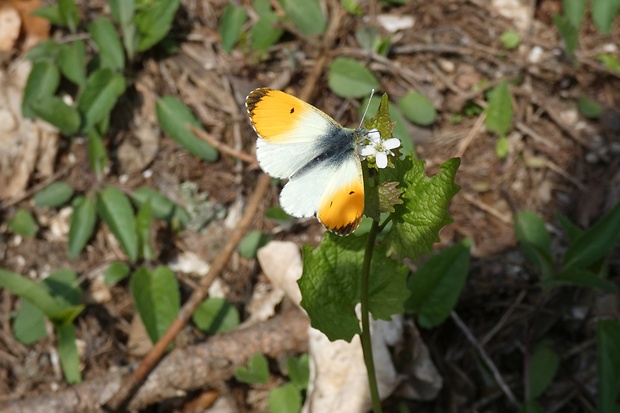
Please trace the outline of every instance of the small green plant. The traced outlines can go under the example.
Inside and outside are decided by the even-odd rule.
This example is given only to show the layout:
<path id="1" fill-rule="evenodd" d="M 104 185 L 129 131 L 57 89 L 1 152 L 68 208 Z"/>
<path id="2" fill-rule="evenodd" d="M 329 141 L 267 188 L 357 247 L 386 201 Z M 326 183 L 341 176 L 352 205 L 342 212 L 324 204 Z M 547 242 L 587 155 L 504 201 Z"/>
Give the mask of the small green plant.
<path id="1" fill-rule="evenodd" d="M 498 139 L 496 143 L 496 153 L 501 160 L 507 156 L 509 149 L 509 143 L 506 137 L 511 128 L 513 117 L 513 111 L 511 97 L 507 82 L 504 79 L 500 84 L 488 93 L 488 106 L 485 120 L 485 124 L 488 130 L 498 135 Z"/>
<path id="2" fill-rule="evenodd" d="M 508 49 L 513 49 L 517 48 L 520 44 L 521 42 L 521 38 L 518 32 L 511 30 L 505 32 L 501 35 L 500 39 L 503 45 Z"/>

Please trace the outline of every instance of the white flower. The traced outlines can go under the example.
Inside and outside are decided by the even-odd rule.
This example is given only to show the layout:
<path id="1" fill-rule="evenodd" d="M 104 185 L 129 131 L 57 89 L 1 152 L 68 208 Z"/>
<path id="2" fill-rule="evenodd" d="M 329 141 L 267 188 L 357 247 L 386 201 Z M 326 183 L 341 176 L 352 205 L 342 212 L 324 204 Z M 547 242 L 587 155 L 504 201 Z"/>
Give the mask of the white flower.
<path id="1" fill-rule="evenodd" d="M 373 129 L 368 132 L 365 144 L 358 147 L 358 152 L 361 158 L 365 159 L 370 156 L 374 157 L 377 167 L 382 169 L 387 167 L 388 163 L 388 155 L 393 156 L 395 155 L 391 150 L 400 147 L 400 140 L 396 138 L 392 138 L 382 141 L 380 132 L 376 129 Z"/>

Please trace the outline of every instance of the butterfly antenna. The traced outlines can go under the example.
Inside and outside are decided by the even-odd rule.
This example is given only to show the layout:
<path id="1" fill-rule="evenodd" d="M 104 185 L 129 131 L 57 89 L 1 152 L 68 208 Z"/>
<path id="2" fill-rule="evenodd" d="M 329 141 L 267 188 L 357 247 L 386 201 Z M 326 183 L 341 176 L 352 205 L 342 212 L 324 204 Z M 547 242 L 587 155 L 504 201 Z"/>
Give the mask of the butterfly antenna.
<path id="1" fill-rule="evenodd" d="M 374 95 L 375 89 L 374 91 L 374 87 L 371 91 L 369 99 L 364 113 L 359 125 L 358 129 L 361 128 L 368 110 L 370 105 L 371 100 Z"/>

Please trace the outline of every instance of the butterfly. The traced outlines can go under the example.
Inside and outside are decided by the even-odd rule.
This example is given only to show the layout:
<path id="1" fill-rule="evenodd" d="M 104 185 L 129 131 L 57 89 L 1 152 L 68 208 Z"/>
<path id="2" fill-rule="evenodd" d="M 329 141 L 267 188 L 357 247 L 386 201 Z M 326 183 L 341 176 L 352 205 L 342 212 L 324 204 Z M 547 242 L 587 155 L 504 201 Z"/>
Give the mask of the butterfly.
<path id="1" fill-rule="evenodd" d="M 254 129 L 258 136 L 256 147 L 256 155 L 260 168 L 272 177 L 288 180 L 280 194 L 280 206 L 290 215 L 300 218 L 315 216 L 324 227 L 340 235 L 349 235 L 359 226 L 364 210 L 364 186 L 361 162 L 357 149 L 357 142 L 366 131 L 361 128 L 355 129 L 345 128 L 319 109 L 285 92 L 267 88 L 259 88 L 251 92 L 246 99 L 246 108 Z"/>

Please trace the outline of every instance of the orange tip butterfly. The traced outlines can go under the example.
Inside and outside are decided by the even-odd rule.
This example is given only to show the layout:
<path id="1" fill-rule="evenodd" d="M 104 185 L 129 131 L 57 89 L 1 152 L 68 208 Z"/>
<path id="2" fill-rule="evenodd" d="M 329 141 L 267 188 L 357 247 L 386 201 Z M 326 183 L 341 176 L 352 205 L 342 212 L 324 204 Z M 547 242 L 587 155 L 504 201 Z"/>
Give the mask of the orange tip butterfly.
<path id="1" fill-rule="evenodd" d="M 353 129 L 343 127 L 322 111 L 307 103 L 282 91 L 265 88 L 260 88 L 251 92 L 246 100 L 246 106 L 252 125 L 258 136 L 256 150 L 256 157 L 263 171 L 275 178 L 289 178 L 280 195 L 280 204 L 287 213 L 298 218 L 314 216 L 329 230 L 341 235 L 349 235 L 359 226 L 364 210 L 364 184 L 361 164 L 357 148 L 358 140 L 368 132 L 363 128 Z"/>

